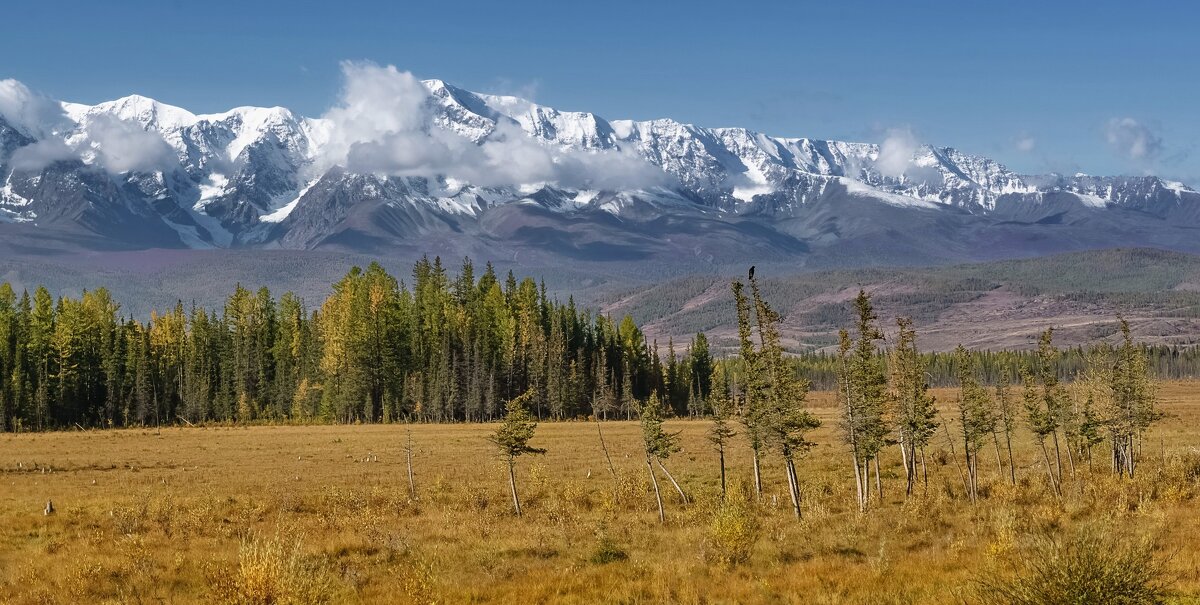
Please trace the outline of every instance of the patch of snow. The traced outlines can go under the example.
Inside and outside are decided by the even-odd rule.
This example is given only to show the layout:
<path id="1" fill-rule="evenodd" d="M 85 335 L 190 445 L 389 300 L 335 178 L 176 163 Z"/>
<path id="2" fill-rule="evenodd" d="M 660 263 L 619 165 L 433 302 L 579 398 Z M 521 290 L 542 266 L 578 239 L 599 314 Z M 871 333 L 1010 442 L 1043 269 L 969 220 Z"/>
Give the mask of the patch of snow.
<path id="1" fill-rule="evenodd" d="M 207 205 L 224 194 L 228 183 L 228 178 L 223 175 L 213 172 L 199 186 L 200 197 L 192 209 L 202 212 Z"/>
<path id="2" fill-rule="evenodd" d="M 595 199 L 600 194 L 600 190 L 582 190 L 577 192 L 574 201 L 577 206 L 585 206 Z"/>
<path id="3" fill-rule="evenodd" d="M 268 214 L 259 217 L 259 222 L 274 223 L 279 223 L 286 219 L 296 207 L 301 199 L 320 179 L 316 179 L 309 183 L 302 189 L 298 193 L 292 200 L 278 209 Z"/>
<path id="4" fill-rule="evenodd" d="M 1094 208 L 1103 208 L 1107 206 L 1108 200 L 1096 195 L 1085 193 L 1075 192 L 1074 195 L 1086 206 Z"/>
<path id="5" fill-rule="evenodd" d="M 162 221 L 177 232 L 183 244 L 192 249 L 209 249 L 214 248 L 213 244 L 202 239 L 199 234 L 198 229 L 194 226 L 177 224 L 171 221 L 164 216 Z"/>
<path id="6" fill-rule="evenodd" d="M 453 214 L 460 214 L 474 216 L 478 214 L 479 210 L 476 199 L 473 195 L 465 194 L 460 194 L 450 197 L 440 197 L 436 199 L 437 206 L 447 212 Z"/>
<path id="7" fill-rule="evenodd" d="M 843 177 L 838 177 L 839 181 L 846 189 L 849 194 L 861 197 L 870 197 L 895 206 L 932 209 L 940 206 L 937 202 L 921 199 L 882 191 L 856 180 Z"/>

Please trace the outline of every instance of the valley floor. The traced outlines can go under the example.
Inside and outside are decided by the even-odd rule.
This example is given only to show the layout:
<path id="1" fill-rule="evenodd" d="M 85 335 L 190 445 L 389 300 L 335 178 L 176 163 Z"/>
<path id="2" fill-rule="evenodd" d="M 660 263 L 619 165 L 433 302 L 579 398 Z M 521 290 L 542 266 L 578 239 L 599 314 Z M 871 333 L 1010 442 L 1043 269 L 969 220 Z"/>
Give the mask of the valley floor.
<path id="1" fill-rule="evenodd" d="M 666 428 L 682 432 L 682 450 L 666 462 L 691 499 L 686 505 L 668 482 L 659 478 L 667 506 L 665 526 L 659 524 L 636 421 L 600 425 L 616 473 L 610 473 L 596 423 L 541 423 L 533 443 L 549 452 L 520 459 L 517 472 L 526 515 L 512 515 L 506 470 L 487 439 L 495 425 L 270 426 L 185 428 L 0 435 L 0 603 L 301 603 L 434 602 L 610 603 L 973 603 L 981 579 L 1005 575 L 1039 538 L 1067 539 L 1091 531 L 1120 543 L 1154 543 L 1178 603 L 1200 601 L 1200 383 L 1171 383 L 1160 392 L 1169 417 L 1146 438 L 1139 477 L 1121 482 L 1107 473 L 1105 443 L 1097 448 L 1095 471 L 1081 461 L 1061 503 L 1050 492 L 1033 440 L 1025 430 L 1016 434 L 1018 484 L 1009 485 L 988 448 L 981 459 L 982 500 L 974 507 L 965 497 L 957 457 L 943 431 L 929 453 L 929 483 L 906 501 L 899 455 L 889 450 L 883 474 L 884 499 L 865 515 L 856 511 L 848 452 L 838 439 L 837 412 L 830 393 L 812 393 L 812 407 L 825 424 L 814 436 L 818 446 L 800 463 L 804 520 L 793 519 L 779 457 L 765 459 L 765 495 L 760 503 L 721 507 L 716 454 L 705 438 L 708 421 L 669 421 Z M 727 458 L 733 491 L 750 490 L 750 455 L 741 436 Z M 405 447 L 411 434 L 417 499 L 409 496 Z M 953 396 L 939 392 L 944 409 Z M 56 512 L 42 514 L 49 499 Z"/>

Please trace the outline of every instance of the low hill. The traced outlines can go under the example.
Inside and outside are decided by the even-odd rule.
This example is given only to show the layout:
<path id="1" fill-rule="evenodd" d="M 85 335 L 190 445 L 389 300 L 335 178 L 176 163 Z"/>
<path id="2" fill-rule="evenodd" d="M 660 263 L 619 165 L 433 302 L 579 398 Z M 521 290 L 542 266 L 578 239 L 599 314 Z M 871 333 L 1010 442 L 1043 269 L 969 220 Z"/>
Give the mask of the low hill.
<path id="1" fill-rule="evenodd" d="M 1128 318 L 1138 339 L 1153 343 L 1185 345 L 1200 343 L 1200 256 L 1152 249 L 1111 249 L 1018 260 L 923 268 L 880 268 L 813 272 L 780 275 L 778 267 L 769 268 L 775 275 L 759 270 L 765 297 L 784 315 L 783 332 L 788 348 L 801 351 L 831 347 L 839 328 L 851 325 L 849 303 L 861 287 L 872 294 L 882 323 L 889 328 L 897 316 L 910 315 L 917 322 L 922 348 L 947 351 L 960 343 L 975 349 L 1022 348 L 1032 346 L 1039 331 L 1054 325 L 1062 345 L 1080 344 L 1115 335 L 1117 315 Z M 606 314 L 630 315 L 664 346 L 668 337 L 682 342 L 698 331 L 708 332 L 719 348 L 732 349 L 736 336 L 733 303 L 726 277 L 693 276 L 601 295 L 596 302 Z"/>

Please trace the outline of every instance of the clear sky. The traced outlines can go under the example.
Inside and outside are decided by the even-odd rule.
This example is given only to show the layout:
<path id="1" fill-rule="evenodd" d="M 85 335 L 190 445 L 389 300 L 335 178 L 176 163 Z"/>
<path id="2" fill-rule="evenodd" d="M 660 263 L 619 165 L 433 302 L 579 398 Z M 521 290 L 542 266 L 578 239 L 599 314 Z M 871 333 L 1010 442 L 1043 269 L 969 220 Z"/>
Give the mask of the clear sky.
<path id="1" fill-rule="evenodd" d="M 221 111 L 237 105 L 283 105 L 306 115 L 320 115 L 334 100 L 339 88 L 341 60 L 369 60 L 478 91 L 520 94 L 561 109 L 592 111 L 609 119 L 669 117 L 706 126 L 743 126 L 776 135 L 879 142 L 890 129 L 909 129 L 922 141 L 991 156 L 1018 170 L 1134 174 L 1150 172 L 1200 185 L 1200 6 L 1183 2 L 1038 1 L 988 2 L 786 2 L 524 1 L 520 2 L 339 0 L 334 2 L 121 1 L 63 0 L 19 3 L 5 7 L 0 49 L 0 78 L 15 78 L 54 98 L 92 103 L 136 92 L 198 112 Z"/>

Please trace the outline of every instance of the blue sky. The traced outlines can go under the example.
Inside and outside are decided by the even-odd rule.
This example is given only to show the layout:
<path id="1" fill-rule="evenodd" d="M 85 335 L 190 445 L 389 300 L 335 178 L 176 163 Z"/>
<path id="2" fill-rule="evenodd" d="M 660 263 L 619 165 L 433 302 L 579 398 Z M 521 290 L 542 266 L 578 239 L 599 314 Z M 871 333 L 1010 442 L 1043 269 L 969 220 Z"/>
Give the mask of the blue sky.
<path id="1" fill-rule="evenodd" d="M 472 90 L 530 95 L 543 104 L 616 118 L 670 117 L 707 126 L 744 126 L 776 135 L 878 141 L 893 129 L 910 129 L 920 140 L 995 157 L 1017 170 L 1138 174 L 1150 172 L 1200 185 L 1200 35 L 1200 9 L 1186 3 L 1042 2 L 656 2 L 397 2 L 350 0 L 326 3 L 290 2 L 70 1 L 8 6 L 0 46 L 0 78 L 15 78 L 55 98 L 92 103 L 136 92 L 201 113 L 240 105 L 284 105 L 306 115 L 319 115 L 332 104 L 340 87 L 340 61 L 367 60 L 442 79 Z"/>

